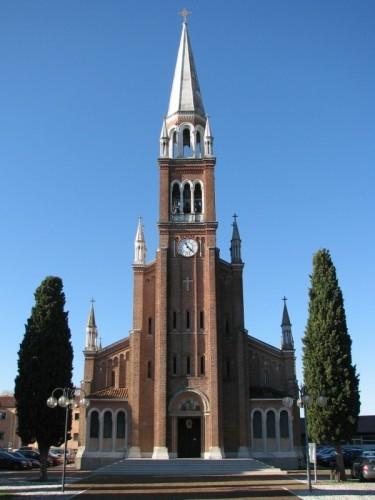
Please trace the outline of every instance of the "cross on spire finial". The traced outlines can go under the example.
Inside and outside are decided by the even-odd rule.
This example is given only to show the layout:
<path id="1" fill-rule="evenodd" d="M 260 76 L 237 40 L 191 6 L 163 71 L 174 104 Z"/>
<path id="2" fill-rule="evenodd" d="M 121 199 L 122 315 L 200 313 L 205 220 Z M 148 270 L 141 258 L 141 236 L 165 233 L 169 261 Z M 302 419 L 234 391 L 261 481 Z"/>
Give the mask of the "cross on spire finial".
<path id="1" fill-rule="evenodd" d="M 183 23 L 187 24 L 187 19 L 192 13 L 185 8 L 182 8 L 184 9 L 180 12 L 179 13 L 183 18 Z"/>
<path id="2" fill-rule="evenodd" d="M 238 216 L 235 212 L 232 217 L 233 217 L 234 221 L 235 224 L 237 221 Z"/>
<path id="3" fill-rule="evenodd" d="M 96 302 L 94 298 L 91 298 L 90 302 L 92 303 L 92 307 L 93 306 L 95 302 Z"/>
<path id="4" fill-rule="evenodd" d="M 284 305 L 286 305 L 286 301 L 288 300 L 285 296 L 281 299 L 284 301 Z"/>

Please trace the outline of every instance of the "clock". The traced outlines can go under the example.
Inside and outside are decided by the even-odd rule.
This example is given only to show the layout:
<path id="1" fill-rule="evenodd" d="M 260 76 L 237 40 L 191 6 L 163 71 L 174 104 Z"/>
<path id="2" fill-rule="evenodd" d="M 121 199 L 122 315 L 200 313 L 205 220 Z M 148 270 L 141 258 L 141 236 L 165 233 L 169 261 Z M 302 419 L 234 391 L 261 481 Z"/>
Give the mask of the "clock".
<path id="1" fill-rule="evenodd" d="M 179 254 L 185 257 L 190 257 L 194 255 L 195 255 L 198 250 L 198 244 L 196 240 L 190 238 L 188 239 L 182 239 L 179 241 L 177 249 Z"/>

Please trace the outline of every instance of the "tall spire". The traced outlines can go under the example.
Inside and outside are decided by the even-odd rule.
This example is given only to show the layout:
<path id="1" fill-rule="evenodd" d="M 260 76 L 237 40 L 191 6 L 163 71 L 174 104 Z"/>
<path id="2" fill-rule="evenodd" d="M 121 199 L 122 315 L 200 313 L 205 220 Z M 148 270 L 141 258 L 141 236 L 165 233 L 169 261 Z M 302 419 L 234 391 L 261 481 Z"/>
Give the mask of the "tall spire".
<path id="1" fill-rule="evenodd" d="M 288 312 L 286 304 L 287 298 L 284 296 L 282 300 L 284 301 L 282 320 L 281 329 L 282 327 L 282 337 L 281 348 L 284 350 L 294 350 L 294 342 L 292 334 L 291 326 L 292 326 L 290 321 Z"/>
<path id="2" fill-rule="evenodd" d="M 239 217 L 235 214 L 234 213 L 233 218 L 234 220 L 232 224 L 233 228 L 232 235 L 230 251 L 231 255 L 231 263 L 241 264 L 242 263 L 241 254 L 241 241 L 238 228 L 237 221 L 237 217 Z"/>
<path id="3" fill-rule="evenodd" d="M 204 118 L 205 114 L 203 103 L 201 96 L 199 83 L 190 42 L 188 33 L 186 17 L 183 23 L 177 59 L 169 104 L 168 117 L 177 113 L 192 113 Z"/>
<path id="4" fill-rule="evenodd" d="M 146 261 L 146 247 L 144 235 L 144 230 L 143 226 L 142 219 L 143 218 L 139 217 L 134 246 L 135 244 L 135 251 L 134 264 L 137 265 L 144 265 Z"/>
<path id="5" fill-rule="evenodd" d="M 185 9 L 180 14 L 184 18 L 174 75 L 167 114 L 164 120 L 160 140 L 160 158 L 190 158 L 201 159 L 205 157 L 213 157 L 213 138 L 211 134 L 210 125 L 206 116 L 201 93 L 187 26 L 187 16 L 192 14 Z"/>
<path id="6" fill-rule="evenodd" d="M 86 329 L 86 333 L 85 350 L 88 351 L 96 351 L 99 349 L 98 342 L 98 330 L 96 325 L 94 307 L 94 298 L 91 301 L 91 306 L 87 323 Z"/>

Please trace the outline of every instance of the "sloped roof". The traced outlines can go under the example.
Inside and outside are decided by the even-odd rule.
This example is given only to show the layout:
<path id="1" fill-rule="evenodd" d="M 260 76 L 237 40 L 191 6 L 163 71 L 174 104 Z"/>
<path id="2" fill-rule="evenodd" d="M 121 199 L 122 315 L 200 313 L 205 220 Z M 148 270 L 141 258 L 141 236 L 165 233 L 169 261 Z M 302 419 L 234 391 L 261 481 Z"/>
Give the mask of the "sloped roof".
<path id="1" fill-rule="evenodd" d="M 91 399 L 128 399 L 128 389 L 127 387 L 119 388 L 109 387 L 90 394 L 89 397 Z"/>

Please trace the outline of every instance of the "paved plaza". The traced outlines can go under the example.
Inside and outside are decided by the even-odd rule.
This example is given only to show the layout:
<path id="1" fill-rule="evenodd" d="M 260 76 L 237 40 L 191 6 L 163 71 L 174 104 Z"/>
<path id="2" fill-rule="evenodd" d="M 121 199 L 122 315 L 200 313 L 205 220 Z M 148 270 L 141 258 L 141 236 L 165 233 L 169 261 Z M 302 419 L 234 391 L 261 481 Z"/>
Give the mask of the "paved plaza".
<path id="1" fill-rule="evenodd" d="M 20 498 L 39 499 L 71 498 L 112 499 L 123 498 L 139 500 L 151 500 L 246 499 L 278 499 L 295 498 L 304 500 L 312 497 L 316 500 L 329 500 L 334 499 L 347 500 L 375 500 L 375 483 L 362 483 L 350 480 L 342 484 L 330 482 L 328 471 L 319 471 L 318 482 L 310 494 L 306 487 L 304 471 L 293 471 L 288 473 L 278 470 L 266 469 L 262 471 L 256 471 L 210 475 L 178 475 L 174 474 L 167 475 L 155 474 L 140 475 L 139 471 L 133 475 L 117 473 L 122 467 L 105 467 L 96 471 L 76 471 L 73 466 L 68 466 L 65 493 L 61 494 L 61 468 L 56 468 L 49 470 L 49 479 L 45 484 L 38 481 L 38 471 L 16 472 L 0 472 L 0 498 L 22 499 Z"/>

